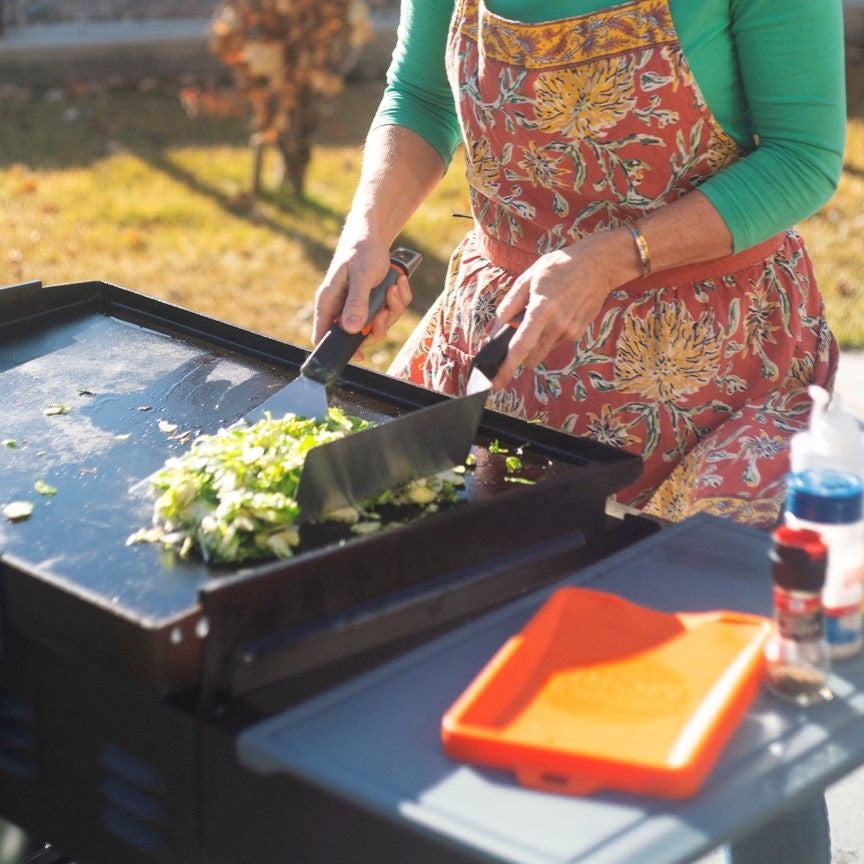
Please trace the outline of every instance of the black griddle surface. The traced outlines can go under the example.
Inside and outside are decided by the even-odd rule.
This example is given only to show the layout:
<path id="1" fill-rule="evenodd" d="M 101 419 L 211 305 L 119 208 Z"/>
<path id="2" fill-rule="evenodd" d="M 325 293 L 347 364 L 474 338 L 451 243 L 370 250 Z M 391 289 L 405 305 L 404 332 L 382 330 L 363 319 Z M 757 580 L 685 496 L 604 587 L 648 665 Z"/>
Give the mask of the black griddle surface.
<path id="1" fill-rule="evenodd" d="M 153 501 L 142 492 L 133 495 L 129 489 L 162 465 L 170 455 L 182 453 L 189 445 L 159 430 L 159 420 L 178 425 L 177 432 L 213 431 L 235 419 L 276 381 L 274 376 L 238 358 L 101 314 L 88 314 L 52 324 L 0 344 L 0 439 L 14 439 L 16 447 L 0 447 L 1 501 L 28 500 L 36 505 L 30 520 L 14 523 L 0 520 L 0 549 L 56 580 L 66 582 L 100 602 L 143 619 L 165 619 L 186 611 L 196 603 L 198 587 L 214 573 L 199 560 L 182 561 L 152 545 L 125 546 L 125 540 L 135 529 L 150 525 Z M 53 497 L 41 496 L 33 490 L 38 479 L 58 489 Z M 69 406 L 69 414 L 46 416 L 44 410 L 55 403 Z"/>
<path id="2" fill-rule="evenodd" d="M 184 452 L 199 431 L 212 432 L 235 421 L 291 377 L 283 369 L 188 335 L 162 332 L 79 303 L 80 308 L 52 310 L 0 328 L 0 440 L 14 439 L 15 447 L 0 447 L 0 504 L 23 499 L 36 504 L 29 520 L 13 523 L 0 519 L 0 554 L 68 592 L 145 626 L 162 625 L 197 608 L 199 588 L 208 581 L 273 563 L 212 567 L 194 557 L 184 560 L 154 544 L 124 545 L 128 535 L 151 522 L 152 501 L 142 490 L 130 491 L 171 456 Z M 347 388 L 335 387 L 329 400 L 352 413 L 377 422 L 399 413 L 397 408 Z M 516 492 L 503 481 L 503 471 L 480 465 L 470 496 L 481 498 Z M 538 457 L 532 473 L 570 468 Z M 56 496 L 46 498 L 33 490 L 37 479 L 57 488 Z M 69 413 L 46 417 L 44 410 L 55 403 L 69 406 Z M 312 543 L 313 548 L 340 539 L 325 533 Z M 159 429 L 159 421 L 178 425 L 172 434 Z M 532 476 L 531 454 L 525 456 L 528 476 Z"/>

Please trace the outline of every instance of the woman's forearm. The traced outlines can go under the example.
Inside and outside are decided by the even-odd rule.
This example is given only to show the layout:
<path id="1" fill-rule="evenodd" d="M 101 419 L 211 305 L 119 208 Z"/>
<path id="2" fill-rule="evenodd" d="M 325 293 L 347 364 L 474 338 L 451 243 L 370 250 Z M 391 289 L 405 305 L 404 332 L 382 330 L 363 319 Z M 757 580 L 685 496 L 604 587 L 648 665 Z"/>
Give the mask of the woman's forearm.
<path id="1" fill-rule="evenodd" d="M 419 135 L 411 130 L 396 124 L 372 129 L 366 140 L 361 176 L 342 235 L 342 241 L 352 244 L 366 238 L 375 238 L 389 247 L 404 228 L 411 216 L 444 176 L 444 166 L 436 150 Z"/>
<path id="2" fill-rule="evenodd" d="M 328 271 L 317 291 L 312 336 L 313 344 L 317 344 L 335 320 L 339 319 L 348 332 L 359 332 L 368 318 L 370 290 L 388 274 L 389 249 L 414 212 L 442 178 L 445 168 L 435 149 L 416 133 L 404 127 L 389 125 L 373 129 L 367 136 L 360 181 Z M 373 338 L 381 338 L 391 323 L 403 313 L 411 298 L 408 281 L 403 274 L 388 290 L 384 307 L 373 319 L 371 326 Z"/>
<path id="3" fill-rule="evenodd" d="M 505 386 L 521 364 L 535 368 L 559 342 L 579 339 L 599 313 L 610 292 L 641 276 L 642 264 L 634 239 L 626 226 L 609 231 L 597 231 L 564 248 L 544 255 L 519 276 L 499 307 L 497 315 L 500 323 L 508 322 L 524 309 L 524 319 L 513 338 L 506 358 L 494 380 L 496 387 Z M 709 200 L 697 190 L 639 220 L 639 228 L 647 243 L 652 272 L 723 257 L 732 251 L 732 236 L 725 222 Z"/>
<path id="4" fill-rule="evenodd" d="M 704 194 L 696 190 L 674 202 L 660 208 L 639 220 L 638 226 L 647 243 L 652 272 L 656 272 L 680 266 L 708 261 L 731 254 L 733 250 L 733 238 L 728 226 L 717 210 Z"/>

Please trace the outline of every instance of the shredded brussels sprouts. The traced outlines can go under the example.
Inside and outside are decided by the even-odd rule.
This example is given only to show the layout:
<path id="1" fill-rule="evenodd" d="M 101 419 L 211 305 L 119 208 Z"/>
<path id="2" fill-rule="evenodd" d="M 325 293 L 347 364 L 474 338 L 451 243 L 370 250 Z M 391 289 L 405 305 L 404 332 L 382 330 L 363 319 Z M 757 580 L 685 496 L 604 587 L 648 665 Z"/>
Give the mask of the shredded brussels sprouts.
<path id="1" fill-rule="evenodd" d="M 178 550 L 182 557 L 196 549 L 207 562 L 233 562 L 268 557 L 289 558 L 300 541 L 298 520 L 299 508 L 296 498 L 305 457 L 310 449 L 370 426 L 367 422 L 347 415 L 340 409 L 332 407 L 326 420 L 320 422 L 288 414 L 279 419 L 269 417 L 250 426 L 239 425 L 197 438 L 184 455 L 168 459 L 163 467 L 149 479 L 158 496 L 154 505 L 153 528 L 140 530 L 128 538 L 127 543 L 158 542 Z M 378 516 L 373 511 L 380 505 L 424 504 L 427 511 L 437 507 L 438 502 L 456 500 L 456 487 L 462 485 L 462 478 L 450 471 L 383 493 L 378 499 L 357 507 L 344 508 L 325 517 L 327 521 L 347 522 L 355 533 L 370 533 Z"/>

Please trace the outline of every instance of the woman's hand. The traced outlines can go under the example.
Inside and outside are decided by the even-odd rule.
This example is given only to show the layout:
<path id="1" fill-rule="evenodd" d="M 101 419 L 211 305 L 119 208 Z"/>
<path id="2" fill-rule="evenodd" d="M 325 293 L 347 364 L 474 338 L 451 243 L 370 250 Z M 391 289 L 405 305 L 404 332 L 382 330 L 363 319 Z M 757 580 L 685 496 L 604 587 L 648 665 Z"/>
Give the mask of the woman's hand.
<path id="1" fill-rule="evenodd" d="M 340 319 L 341 326 L 347 331 L 353 333 L 362 329 L 368 316 L 370 291 L 387 276 L 390 265 L 388 245 L 370 238 L 339 244 L 323 281 L 316 292 L 312 344 L 318 344 L 336 319 Z M 390 326 L 402 315 L 412 299 L 407 277 L 401 273 L 396 282 L 388 289 L 385 304 L 374 318 L 365 344 L 382 340 Z M 356 358 L 363 359 L 363 351 L 357 351 Z"/>
<path id="2" fill-rule="evenodd" d="M 502 387 L 511 379 L 519 366 L 536 367 L 558 343 L 577 340 L 600 311 L 608 295 L 613 289 L 639 275 L 632 238 L 626 228 L 592 234 L 570 246 L 544 255 L 520 275 L 499 306 L 494 329 L 510 320 L 524 309 L 524 318 L 510 343 L 508 354 L 493 381 L 495 387 Z"/>

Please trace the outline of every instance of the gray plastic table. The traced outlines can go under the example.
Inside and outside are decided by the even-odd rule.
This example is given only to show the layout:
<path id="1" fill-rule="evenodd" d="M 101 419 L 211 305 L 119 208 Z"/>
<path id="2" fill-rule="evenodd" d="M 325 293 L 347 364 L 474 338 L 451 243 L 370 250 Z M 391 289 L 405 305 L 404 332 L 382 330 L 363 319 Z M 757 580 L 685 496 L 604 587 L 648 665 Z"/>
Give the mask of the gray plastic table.
<path id="1" fill-rule="evenodd" d="M 759 695 L 732 738 L 700 793 L 687 801 L 675 802 L 608 792 L 580 798 L 522 789 L 509 774 L 453 762 L 440 749 L 439 718 L 509 635 L 518 631 L 555 589 L 569 583 L 616 593 L 640 604 L 666 611 L 733 609 L 771 615 L 771 590 L 767 534 L 702 515 L 663 531 L 544 590 L 529 595 L 242 733 L 238 741 L 238 757 L 247 767 L 263 774 L 288 774 L 351 801 L 376 832 L 395 826 L 438 840 L 460 860 L 530 864 L 673 864 L 690 861 L 810 796 L 864 762 L 864 658 L 837 663 L 830 682 L 835 699 L 805 710 L 779 701 L 767 692 Z"/>

